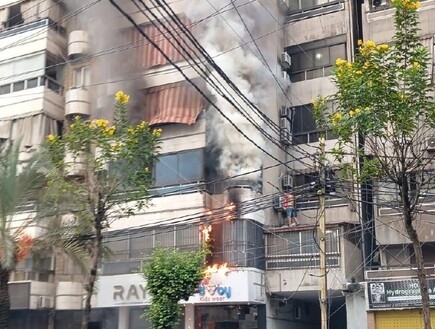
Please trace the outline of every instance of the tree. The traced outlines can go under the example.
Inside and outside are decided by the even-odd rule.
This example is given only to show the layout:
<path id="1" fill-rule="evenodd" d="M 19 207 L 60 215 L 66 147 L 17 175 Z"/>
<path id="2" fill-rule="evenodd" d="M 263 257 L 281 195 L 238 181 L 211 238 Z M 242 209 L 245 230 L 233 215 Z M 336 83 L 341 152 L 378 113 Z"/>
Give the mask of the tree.
<path id="1" fill-rule="evenodd" d="M 152 297 L 151 304 L 145 315 L 150 321 L 154 329 L 174 329 L 180 320 L 181 309 L 178 303 L 181 300 L 188 300 L 198 286 L 204 275 L 206 250 L 202 250 L 186 252 L 182 252 L 176 249 L 158 248 L 154 250 L 150 260 L 144 263 L 142 270 L 143 275 L 147 282 L 147 290 Z"/>
<path id="2" fill-rule="evenodd" d="M 127 217 L 146 206 L 148 197 L 148 190 L 152 181 L 151 169 L 158 147 L 158 141 L 161 133 L 160 129 L 151 129 L 145 121 L 134 126 L 128 125 L 127 110 L 129 96 L 120 91 L 116 94 L 113 125 L 109 124 L 108 120 L 102 119 L 87 121 L 79 117 L 75 117 L 67 132 L 62 136 L 48 135 L 46 148 L 52 167 L 47 174 L 49 200 L 58 217 L 67 218 L 70 232 L 67 238 L 71 241 L 81 241 L 83 249 L 87 252 L 90 270 L 85 274 L 85 289 L 86 293 L 81 328 L 87 329 L 91 310 L 91 301 L 97 278 L 97 271 L 102 259 L 104 248 L 103 234 L 110 222 L 122 217 Z"/>
<path id="3" fill-rule="evenodd" d="M 0 146 L 0 328 L 5 329 L 9 328 L 10 318 L 10 301 L 8 283 L 10 275 L 17 263 L 26 257 L 33 245 L 34 239 L 25 232 L 26 227 L 34 223 L 33 219 L 30 218 L 24 221 L 18 221 L 14 216 L 18 211 L 18 207 L 30 202 L 36 200 L 44 181 L 43 176 L 38 170 L 38 157 L 32 157 L 24 164 L 19 162 L 20 147 L 19 143 L 16 143 Z"/>
<path id="4" fill-rule="evenodd" d="M 430 62 L 427 49 L 419 42 L 418 13 L 420 2 L 414 0 L 393 0 L 392 3 L 396 10 L 394 18 L 395 34 L 391 44 L 376 45 L 373 41 L 359 41 L 359 51 L 353 62 L 338 59 L 332 76 L 338 91 L 330 97 L 338 102 L 338 108 L 330 115 L 325 117 L 325 99 L 321 98 L 314 102 L 314 109 L 319 125 L 326 129 L 331 128 L 338 137 L 338 145 L 331 151 L 340 163 L 342 171 L 362 181 L 369 179 L 386 180 L 395 186 L 398 192 L 397 198 L 390 204 L 400 211 L 407 236 L 412 243 L 416 260 L 418 280 L 421 294 L 424 325 L 425 329 L 431 328 L 430 317 L 429 296 L 421 244 L 416 227 L 420 198 L 426 190 L 433 188 L 432 182 L 435 177 L 433 157 L 428 154 L 425 141 L 435 127 L 435 106 L 432 95 L 433 90 L 427 72 L 427 67 Z M 346 157 L 352 154 L 361 160 L 359 170 L 350 164 Z M 354 136 L 358 136 L 360 142 L 354 143 Z"/>

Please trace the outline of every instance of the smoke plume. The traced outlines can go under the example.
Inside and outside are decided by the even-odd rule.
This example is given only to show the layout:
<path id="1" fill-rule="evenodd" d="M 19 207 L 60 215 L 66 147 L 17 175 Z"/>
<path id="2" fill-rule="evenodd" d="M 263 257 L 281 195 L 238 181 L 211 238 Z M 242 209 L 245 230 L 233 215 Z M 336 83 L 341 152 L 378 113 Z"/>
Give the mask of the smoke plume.
<path id="1" fill-rule="evenodd" d="M 271 88 L 275 82 L 272 75 L 266 68 L 266 63 L 273 69 L 276 62 L 276 44 L 271 47 L 265 47 L 262 38 L 255 40 L 267 62 L 262 59 L 251 38 L 256 39 L 267 34 L 275 28 L 273 18 L 267 12 L 263 6 L 256 1 L 247 3 L 235 2 L 243 22 L 237 12 L 227 0 L 212 1 L 195 0 L 187 13 L 188 17 L 194 22 L 208 17 L 196 29 L 199 33 L 198 40 L 219 66 L 234 83 L 244 95 L 262 111 L 267 112 Z M 209 143 L 215 147 L 219 156 L 219 174 L 226 177 L 261 169 L 263 154 L 259 148 L 245 138 L 238 130 L 252 139 L 254 143 L 263 148 L 265 144 L 264 136 L 245 118 L 247 117 L 263 128 L 262 122 L 250 107 L 245 103 L 223 82 L 227 90 L 226 95 L 237 100 L 237 109 L 217 93 L 213 88 L 209 88 L 217 106 L 231 121 L 237 128 L 233 127 L 220 113 L 211 106 L 207 113 L 208 135 Z M 259 171 L 245 178 L 256 180 L 261 176 Z M 221 8 L 221 13 L 217 15 L 212 15 Z"/>

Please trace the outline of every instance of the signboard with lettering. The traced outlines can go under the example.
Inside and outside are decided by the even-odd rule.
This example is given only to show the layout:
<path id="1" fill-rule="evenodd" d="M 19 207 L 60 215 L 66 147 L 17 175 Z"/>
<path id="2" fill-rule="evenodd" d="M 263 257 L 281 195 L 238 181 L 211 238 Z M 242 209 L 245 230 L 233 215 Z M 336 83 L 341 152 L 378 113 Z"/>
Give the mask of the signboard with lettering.
<path id="1" fill-rule="evenodd" d="M 419 285 L 417 279 L 406 279 L 408 280 L 376 282 L 368 282 L 367 285 L 368 309 L 381 309 L 404 308 L 416 308 L 421 307 L 421 297 Z M 428 278 L 428 288 L 430 296 L 430 305 L 435 307 L 435 279 Z"/>
<path id="2" fill-rule="evenodd" d="M 146 283 L 143 277 L 138 274 L 126 274 L 128 275 L 105 276 L 101 276 L 98 281 L 97 300 L 97 307 L 129 306 L 136 305 L 146 305 L 150 303 L 150 299 L 146 291 Z"/>
<path id="3" fill-rule="evenodd" d="M 265 296 L 264 275 L 262 271 L 253 269 L 246 270 L 238 269 L 236 270 L 211 272 L 208 276 L 201 281 L 198 287 L 198 292 L 193 295 L 188 301 L 181 301 L 181 303 L 209 304 L 210 303 L 265 303 Z M 147 293 L 146 288 L 146 282 L 142 276 L 138 274 L 125 274 L 127 275 L 101 276 L 98 281 L 97 295 L 96 299 L 97 303 L 96 307 L 138 306 L 150 305 L 150 297 Z"/>

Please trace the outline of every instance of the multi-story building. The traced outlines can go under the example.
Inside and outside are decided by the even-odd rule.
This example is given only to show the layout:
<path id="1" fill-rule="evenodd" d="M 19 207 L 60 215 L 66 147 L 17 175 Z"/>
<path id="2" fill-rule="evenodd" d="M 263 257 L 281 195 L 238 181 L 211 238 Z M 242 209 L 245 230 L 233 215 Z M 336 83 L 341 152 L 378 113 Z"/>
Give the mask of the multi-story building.
<path id="1" fill-rule="evenodd" d="M 398 194 L 396 188 L 390 182 L 378 182 L 374 184 L 373 194 L 374 208 L 375 242 L 378 246 L 375 262 L 365 270 L 367 307 L 367 321 L 370 328 L 406 328 L 419 326 L 422 322 L 422 318 L 419 300 L 419 289 L 416 272 L 416 263 L 411 244 L 403 225 L 401 216 L 395 208 Z M 373 1 L 362 5 L 362 24 L 364 39 L 374 41 L 378 43 L 389 43 L 393 36 L 393 15 L 394 11 L 391 7 L 391 1 Z M 421 241 L 424 260 L 428 267 L 427 271 L 430 288 L 433 288 L 433 268 L 434 260 L 432 250 L 435 241 L 432 228 L 433 191 L 429 188 L 421 197 L 420 212 L 417 216 L 416 226 Z M 434 1 L 421 1 L 421 7 L 418 11 L 420 20 L 419 31 L 421 43 L 426 46 L 430 57 L 430 62 L 428 66 L 428 76 L 433 84 L 434 78 L 434 46 L 435 27 L 431 19 L 435 16 Z M 432 156 L 432 150 L 429 142 L 427 157 Z M 394 296 L 390 295 L 392 291 L 397 292 Z"/>
<path id="2" fill-rule="evenodd" d="M 147 325 L 140 316 L 150 301 L 138 269 L 156 245 L 187 250 L 197 248 L 204 234 L 212 234 L 214 270 L 211 280 L 202 282 L 198 294 L 183 302 L 184 316 L 180 328 L 318 328 L 320 324 L 319 292 L 321 283 L 317 230 L 319 215 L 318 184 L 326 184 L 326 216 L 328 306 L 330 325 L 343 328 L 381 327 L 388 317 L 398 317 L 395 311 L 371 311 L 363 289 L 347 291 L 348 282 L 385 281 L 391 277 L 413 277 L 402 265 L 413 265 L 408 241 L 396 233 L 403 229 L 395 226 L 397 215 L 373 201 L 385 198 L 367 187 L 334 182 L 336 167 L 330 158 L 324 167 L 319 165 L 319 134 L 311 108 L 312 98 L 335 93 L 330 73 L 336 58 L 353 58 L 358 38 L 388 43 L 392 35 L 392 11 L 388 2 L 302 1 L 259 1 L 233 5 L 183 0 L 161 7 L 151 0 L 137 6 L 131 1 L 117 1 L 126 14 L 137 23 L 136 28 L 107 1 L 8 0 L 0 4 L 0 139 L 22 140 L 23 162 L 50 133 L 60 134 L 74 116 L 111 118 L 114 93 L 122 89 L 131 95 L 131 117 L 133 121 L 144 120 L 163 130 L 160 155 L 153 169 L 155 179 L 149 208 L 134 216 L 113 221 L 104 238 L 114 255 L 103 260 L 89 328 L 140 328 Z M 70 259 L 54 254 L 36 265 L 29 259 L 19 264 L 11 278 L 12 328 L 77 328 L 80 323 L 83 297 L 82 274 Z M 433 53 L 434 28 L 431 24 L 433 0 L 425 0 L 421 6 L 422 37 Z M 296 198 L 299 226 L 285 227 L 281 195 L 285 190 Z M 17 213 L 17 224 L 33 216 L 35 209 L 30 207 Z M 334 146 L 334 135 L 326 131 L 326 150 Z M 432 234 L 423 237 L 429 261 Z M 326 182 L 319 182 L 319 170 L 324 170 Z M 31 233 L 40 234 L 41 228 L 34 226 Z M 186 37 L 189 30 L 196 39 Z M 203 48 L 196 47 L 197 40 Z"/>

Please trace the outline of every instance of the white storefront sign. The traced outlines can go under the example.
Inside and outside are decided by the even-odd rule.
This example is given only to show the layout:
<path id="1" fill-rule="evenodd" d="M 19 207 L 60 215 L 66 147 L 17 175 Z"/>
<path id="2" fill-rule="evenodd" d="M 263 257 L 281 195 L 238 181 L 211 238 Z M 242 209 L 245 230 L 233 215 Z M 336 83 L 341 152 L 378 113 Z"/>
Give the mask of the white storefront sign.
<path id="1" fill-rule="evenodd" d="M 209 278 L 205 279 L 199 284 L 198 291 L 187 302 L 182 300 L 182 303 L 193 304 L 240 303 L 263 303 L 266 301 L 264 287 L 264 275 L 262 271 L 253 269 L 239 270 L 232 270 L 226 273 L 213 273 Z M 98 281 L 97 303 L 97 307 L 106 307 L 129 306 L 148 305 L 150 302 L 150 297 L 146 290 L 146 281 L 140 274 L 127 274 L 126 275 L 106 276 L 101 276 Z"/>

